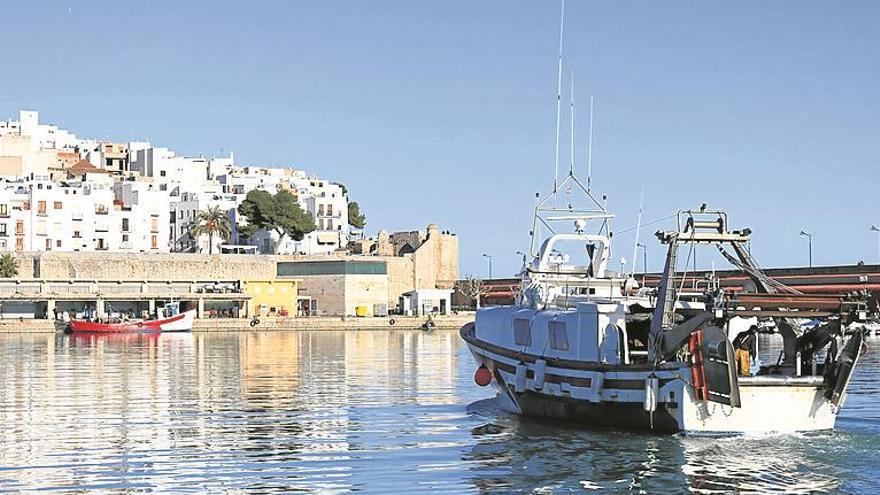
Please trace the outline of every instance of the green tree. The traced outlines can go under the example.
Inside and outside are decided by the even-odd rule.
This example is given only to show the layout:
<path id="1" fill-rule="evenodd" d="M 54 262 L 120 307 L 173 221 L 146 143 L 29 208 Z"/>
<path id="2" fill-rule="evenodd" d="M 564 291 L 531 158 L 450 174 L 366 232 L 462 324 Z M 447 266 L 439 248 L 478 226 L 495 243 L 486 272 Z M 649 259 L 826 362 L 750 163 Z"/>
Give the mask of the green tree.
<path id="1" fill-rule="evenodd" d="M 18 269 L 13 255 L 9 253 L 4 253 L 0 258 L 0 278 L 15 278 L 18 274 Z"/>
<path id="2" fill-rule="evenodd" d="M 279 237 L 275 247 L 276 254 L 286 236 L 298 241 L 303 239 L 306 234 L 315 230 L 316 226 L 311 215 L 300 207 L 295 196 L 289 190 L 283 189 L 274 194 L 260 190 L 253 190 L 248 193 L 245 199 L 238 207 L 238 212 L 247 219 L 247 225 L 239 226 L 239 230 L 245 237 L 251 237 L 259 230 L 263 229 L 277 233 Z"/>
<path id="3" fill-rule="evenodd" d="M 349 225 L 359 229 L 363 229 L 366 224 L 366 218 L 364 214 L 360 210 L 359 204 L 353 201 L 348 203 L 348 221 Z"/>
<path id="4" fill-rule="evenodd" d="M 195 223 L 190 230 L 190 235 L 195 239 L 202 235 L 208 235 L 209 241 L 209 254 L 213 254 L 213 239 L 216 234 L 223 239 L 228 239 L 231 234 L 231 223 L 226 213 L 217 206 L 213 206 L 206 210 L 199 211 L 195 219 Z"/>

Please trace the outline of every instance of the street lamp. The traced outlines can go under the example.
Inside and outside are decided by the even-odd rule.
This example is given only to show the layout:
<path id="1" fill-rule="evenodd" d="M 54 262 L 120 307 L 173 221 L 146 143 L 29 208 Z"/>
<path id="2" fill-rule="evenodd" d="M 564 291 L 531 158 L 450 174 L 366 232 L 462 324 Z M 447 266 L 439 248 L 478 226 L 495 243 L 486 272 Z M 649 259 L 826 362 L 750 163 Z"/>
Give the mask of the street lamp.
<path id="1" fill-rule="evenodd" d="M 880 259 L 880 228 L 872 224 L 869 229 L 873 232 L 877 232 L 878 234 L 878 259 Z"/>
<path id="2" fill-rule="evenodd" d="M 522 257 L 522 262 L 523 266 L 525 266 L 527 262 L 527 256 L 524 252 L 520 251 L 516 251 L 516 254 Z"/>
<path id="3" fill-rule="evenodd" d="M 488 279 L 492 280 L 492 256 L 484 253 L 483 252 L 482 256 L 487 258 L 488 260 Z"/>
<path id="4" fill-rule="evenodd" d="M 812 260 L 812 241 L 813 237 L 811 233 L 806 232 L 802 230 L 800 233 L 800 235 L 808 238 L 809 248 L 809 266 L 811 269 L 813 265 Z"/>
<path id="5" fill-rule="evenodd" d="M 637 248 L 641 248 L 643 252 L 643 275 L 642 286 L 644 287 L 646 282 L 647 266 L 647 246 L 641 243 L 637 243 Z M 633 266 L 635 267 L 635 262 Z"/>

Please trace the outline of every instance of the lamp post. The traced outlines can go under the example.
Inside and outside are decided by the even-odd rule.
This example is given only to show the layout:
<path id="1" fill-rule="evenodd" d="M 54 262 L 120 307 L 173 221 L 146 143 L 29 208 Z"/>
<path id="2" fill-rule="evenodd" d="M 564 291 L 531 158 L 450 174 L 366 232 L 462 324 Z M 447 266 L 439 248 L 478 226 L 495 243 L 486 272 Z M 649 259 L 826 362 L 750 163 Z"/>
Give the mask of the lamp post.
<path id="1" fill-rule="evenodd" d="M 483 252 L 482 256 L 488 259 L 488 279 L 492 280 L 492 256 L 484 253 Z"/>
<path id="2" fill-rule="evenodd" d="M 873 232 L 877 232 L 878 246 L 878 260 L 880 260 L 880 228 L 872 224 L 869 229 Z"/>
<path id="3" fill-rule="evenodd" d="M 641 243 L 637 243 L 637 248 L 641 248 L 643 253 L 643 275 L 642 286 L 644 287 L 646 282 L 647 266 L 647 246 Z"/>
<path id="4" fill-rule="evenodd" d="M 520 251 L 516 251 L 516 254 L 522 257 L 522 264 L 524 268 L 527 262 L 527 256 L 524 252 Z"/>
<path id="5" fill-rule="evenodd" d="M 809 254 L 809 266 L 811 269 L 813 265 L 812 260 L 812 241 L 813 237 L 812 234 L 802 230 L 800 233 L 800 235 L 808 238 Z"/>

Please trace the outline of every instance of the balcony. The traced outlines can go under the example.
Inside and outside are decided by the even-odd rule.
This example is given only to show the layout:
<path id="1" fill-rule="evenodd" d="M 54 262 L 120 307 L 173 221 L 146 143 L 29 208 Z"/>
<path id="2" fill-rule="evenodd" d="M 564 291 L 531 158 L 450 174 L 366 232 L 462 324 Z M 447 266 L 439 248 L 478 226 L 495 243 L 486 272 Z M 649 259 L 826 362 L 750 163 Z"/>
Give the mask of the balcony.
<path id="1" fill-rule="evenodd" d="M 95 214 L 98 215 L 108 215 L 109 213 L 109 209 L 105 207 L 99 207 L 95 209 Z"/>
<path id="2" fill-rule="evenodd" d="M 110 227 L 106 224 L 102 224 L 98 223 L 100 224 L 95 224 L 94 228 L 96 232 L 108 232 Z"/>

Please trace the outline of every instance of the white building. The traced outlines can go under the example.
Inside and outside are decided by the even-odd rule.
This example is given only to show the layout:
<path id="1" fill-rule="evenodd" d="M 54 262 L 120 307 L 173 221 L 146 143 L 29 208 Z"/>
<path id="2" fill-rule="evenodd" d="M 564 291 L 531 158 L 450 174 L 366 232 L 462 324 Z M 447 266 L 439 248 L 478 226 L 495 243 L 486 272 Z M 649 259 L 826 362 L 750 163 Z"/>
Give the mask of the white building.
<path id="1" fill-rule="evenodd" d="M 137 252 L 170 252 L 170 212 L 168 208 L 170 201 L 169 192 L 161 190 L 152 183 L 128 181 L 114 183 L 114 190 L 115 206 L 111 219 L 118 222 L 119 240 L 119 250 Z"/>
<path id="2" fill-rule="evenodd" d="M 29 240 L 25 232 L 25 224 L 30 218 L 29 203 L 30 197 L 28 187 L 23 181 L 10 182 L 4 181 L 0 184 L 0 251 L 22 251 L 26 250 L 25 240 Z M 27 248 L 31 247 L 28 241 Z"/>
<path id="3" fill-rule="evenodd" d="M 416 290 L 407 292 L 401 295 L 399 299 L 399 307 L 403 315 L 412 316 L 425 316 L 430 314 L 445 315 L 450 314 L 451 308 L 451 301 L 453 290 L 449 289 L 418 289 Z"/>
<path id="4" fill-rule="evenodd" d="M 6 244 L 9 251 L 84 251 L 109 250 L 111 245 L 111 227 L 109 216 L 113 206 L 112 184 L 109 179 L 105 181 L 82 182 L 76 181 L 61 183 L 41 179 L 24 181 L 15 185 L 13 194 L 4 196 L 0 201 L 0 210 L 13 211 L 5 228 L 7 232 L 14 231 L 14 242 Z"/>
<path id="5" fill-rule="evenodd" d="M 217 190 L 197 192 L 182 192 L 178 189 L 172 190 L 170 204 L 170 244 L 173 251 L 182 252 L 220 253 L 220 245 L 237 241 L 238 237 L 237 226 L 238 218 L 237 207 L 240 201 L 236 195 L 221 193 L 218 186 Z M 218 236 L 212 237 L 204 234 L 195 239 L 191 235 L 191 230 L 195 225 L 197 216 L 200 211 L 205 211 L 216 206 L 229 217 L 231 234 L 229 239 L 224 239 Z"/>
<path id="6" fill-rule="evenodd" d="M 220 244 L 254 244 L 263 252 L 318 254 L 330 253 L 346 245 L 350 234 L 346 194 L 343 186 L 291 169 L 235 166 L 234 156 L 209 158 L 177 156 L 172 150 L 139 141 L 120 143 L 83 139 L 53 125 L 40 124 L 38 112 L 21 111 L 17 120 L 0 121 L 0 250 L 32 251 L 53 250 L 78 251 L 104 250 L 142 252 L 164 251 L 219 252 Z M 279 246 L 277 233 L 263 231 L 246 240 L 239 235 L 236 225 L 247 220 L 238 218 L 237 209 L 248 193 L 256 189 L 274 194 L 283 188 L 295 194 L 301 207 L 312 215 L 317 229 L 301 240 L 285 239 Z M 211 247 L 207 235 L 192 240 L 190 233 L 199 212 L 217 206 L 229 216 L 232 231 L 229 239 L 214 238 Z"/>
<path id="7" fill-rule="evenodd" d="M 347 244 L 350 232 L 348 221 L 348 199 L 343 187 L 323 179 L 307 176 L 304 172 L 291 169 L 276 169 L 251 167 L 231 169 L 227 175 L 219 177 L 224 190 L 240 196 L 239 204 L 249 191 L 256 189 L 274 193 L 281 189 L 288 189 L 296 196 L 300 207 L 311 214 L 317 228 L 299 241 L 286 237 L 278 244 L 280 236 L 274 231 L 259 231 L 250 240 L 263 253 L 294 254 L 328 254 L 343 247 Z"/>
<path id="8" fill-rule="evenodd" d="M 39 112 L 21 110 L 17 121 L 13 120 L 0 121 L 0 136 L 14 134 L 31 137 L 31 148 L 33 152 L 42 149 L 74 149 L 80 145 L 80 140 L 73 134 L 54 125 L 39 124 Z"/>
<path id="9" fill-rule="evenodd" d="M 168 189 L 168 184 L 183 184 L 187 190 L 194 190 L 201 187 L 204 182 L 208 180 L 208 159 L 203 157 L 191 158 L 178 156 L 172 151 L 166 148 L 154 147 L 133 150 L 130 156 L 130 171 L 144 177 L 150 177 L 162 188 Z"/>
<path id="10" fill-rule="evenodd" d="M 84 179 L 73 179 L 61 182 L 41 179 L 0 182 L 0 251 L 87 251 L 168 252 L 168 226 L 167 193 L 151 189 L 152 185 L 132 182 L 114 182 L 109 173 L 83 173 Z"/>

